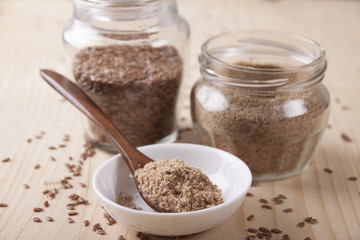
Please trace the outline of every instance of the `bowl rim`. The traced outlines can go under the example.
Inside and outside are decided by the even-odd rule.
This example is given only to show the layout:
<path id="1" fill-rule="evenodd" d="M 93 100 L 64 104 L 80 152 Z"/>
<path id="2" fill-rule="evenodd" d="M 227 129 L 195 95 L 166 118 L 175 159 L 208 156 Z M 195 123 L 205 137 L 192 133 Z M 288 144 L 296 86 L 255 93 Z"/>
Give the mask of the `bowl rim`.
<path id="1" fill-rule="evenodd" d="M 117 159 L 121 158 L 121 154 L 117 154 L 108 159 L 99 166 L 95 171 L 93 175 L 92 182 L 92 186 L 96 194 L 101 200 L 115 208 L 126 212 L 130 214 L 140 214 L 148 216 L 154 216 L 169 217 L 173 218 L 174 216 L 179 217 L 197 215 L 201 215 L 209 213 L 216 211 L 220 208 L 227 208 L 233 205 L 233 203 L 240 200 L 248 191 L 251 185 L 252 181 L 252 176 L 251 172 L 249 168 L 241 159 L 230 153 L 223 150 L 217 148 L 204 145 L 188 143 L 167 143 L 163 144 L 156 144 L 137 147 L 142 153 L 142 149 L 150 148 L 156 146 L 161 145 L 161 147 L 166 147 L 175 145 L 179 147 L 183 146 L 190 147 L 197 147 L 206 148 L 221 152 L 221 153 L 229 156 L 233 159 L 239 160 L 237 163 L 241 165 L 241 167 L 244 171 L 246 173 L 244 179 L 248 180 L 241 184 L 247 184 L 243 187 L 244 191 L 240 193 L 234 198 L 229 201 L 220 204 L 216 206 L 199 210 L 186 212 L 166 213 L 137 210 L 122 206 L 107 198 L 98 187 L 97 182 L 98 176 L 100 175 L 101 169 L 110 164 Z"/>

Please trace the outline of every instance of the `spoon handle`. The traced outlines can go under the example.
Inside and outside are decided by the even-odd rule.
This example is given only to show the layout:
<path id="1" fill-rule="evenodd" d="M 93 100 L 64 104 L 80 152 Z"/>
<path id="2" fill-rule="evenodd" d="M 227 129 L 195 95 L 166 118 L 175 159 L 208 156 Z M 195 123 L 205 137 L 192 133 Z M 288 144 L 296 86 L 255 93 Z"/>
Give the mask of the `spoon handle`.
<path id="1" fill-rule="evenodd" d="M 142 168 L 147 162 L 153 161 L 145 155 L 140 152 L 123 136 L 118 128 L 113 124 L 109 118 L 97 105 L 92 99 L 85 94 L 83 90 L 70 80 L 62 75 L 50 70 L 43 69 L 39 71 L 42 78 L 64 97 L 81 111 L 96 124 L 114 145 L 119 152 L 121 153 L 127 164 L 132 174 L 139 168 Z"/>

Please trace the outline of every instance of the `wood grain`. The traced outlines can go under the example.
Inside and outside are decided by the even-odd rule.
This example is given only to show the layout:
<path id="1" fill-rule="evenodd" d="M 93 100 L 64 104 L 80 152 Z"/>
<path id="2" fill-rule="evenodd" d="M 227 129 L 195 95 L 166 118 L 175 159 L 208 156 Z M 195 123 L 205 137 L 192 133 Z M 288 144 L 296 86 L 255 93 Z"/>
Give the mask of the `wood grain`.
<path id="1" fill-rule="evenodd" d="M 313 163 L 306 171 L 292 178 L 273 182 L 263 182 L 251 188 L 252 197 L 247 197 L 241 208 L 223 224 L 203 233 L 179 238 L 189 240 L 224 240 L 243 239 L 250 234 L 245 229 L 263 227 L 279 229 L 296 239 L 360 239 L 360 113 L 358 103 L 360 99 L 360 58 L 360 1 L 334 1 L 233 0 L 222 1 L 214 0 L 182 0 L 178 3 L 180 12 L 189 21 L 192 31 L 190 66 L 184 81 L 179 108 L 179 127 L 183 129 L 191 127 L 189 94 L 191 87 L 199 76 L 197 58 L 202 43 L 211 36 L 225 31 L 240 30 L 274 30 L 298 33 L 314 39 L 323 45 L 327 52 L 328 68 L 324 82 L 330 91 L 332 103 L 329 125 Z M 136 232 L 118 223 L 111 226 L 106 225 L 100 202 L 91 187 L 91 177 L 96 168 L 111 155 L 98 149 L 94 157 L 88 158 L 82 165 L 82 175 L 71 179 L 74 188 L 60 191 L 53 200 L 49 200 L 50 206 L 44 212 L 34 213 L 33 208 L 40 207 L 47 198 L 42 191 L 54 188 L 60 179 L 70 174 L 64 164 L 69 163 L 78 164 L 83 150 L 84 140 L 80 113 L 48 87 L 40 78 L 38 72 L 40 68 L 48 67 L 71 76 L 67 57 L 62 44 L 61 33 L 64 24 L 72 15 L 72 1 L 22 0 L 0 0 L 0 122 L 0 203 L 7 203 L 8 207 L 0 209 L 0 239 L 116 239 L 121 234 L 127 239 L 137 239 Z M 68 197 L 72 192 L 89 199 L 90 205 L 79 205 L 76 209 L 80 215 L 74 216 L 75 224 L 66 223 Z M 101 237 L 81 223 L 87 218 L 92 224 L 100 222 L 107 234 Z M 187 142 L 197 142 L 191 131 L 183 130 L 178 141 Z M 307 224 L 301 229 L 295 225 L 310 216 L 319 220 L 317 224 Z M 287 197 L 283 204 L 277 205 L 270 201 L 280 193 Z M 267 199 L 272 209 L 261 209 L 260 198 Z M 70 134 L 70 140 L 64 148 L 60 148 L 65 134 Z M 342 133 L 352 138 L 350 142 L 342 140 Z M 283 213 L 284 208 L 294 208 L 294 213 Z M 41 217 L 42 223 L 32 222 L 33 217 Z M 46 216 L 54 217 L 54 222 L 46 222 Z M 246 221 L 247 216 L 254 214 L 254 220 Z M 353 176 L 359 178 L 353 182 L 346 178 Z M 324 172 L 325 167 L 331 169 L 332 173 Z M 79 182 L 85 183 L 87 188 L 80 187 Z M 48 146 L 55 146 L 57 150 L 50 150 Z M 27 190 L 22 184 L 27 184 L 31 187 Z M 153 236 L 149 239 L 167 239 Z M 33 169 L 36 164 L 40 165 L 40 169 Z M 1 162 L 6 158 L 10 158 L 9 162 Z"/>

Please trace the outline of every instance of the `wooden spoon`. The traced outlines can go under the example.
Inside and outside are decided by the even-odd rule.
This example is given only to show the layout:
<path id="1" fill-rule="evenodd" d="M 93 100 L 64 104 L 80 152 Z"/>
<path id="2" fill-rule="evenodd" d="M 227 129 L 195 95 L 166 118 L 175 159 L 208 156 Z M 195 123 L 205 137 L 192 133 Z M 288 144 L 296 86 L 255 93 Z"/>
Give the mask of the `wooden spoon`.
<path id="1" fill-rule="evenodd" d="M 145 164 L 154 161 L 139 151 L 127 140 L 109 118 L 82 90 L 82 89 L 70 80 L 60 74 L 50 70 L 43 69 L 40 70 L 40 74 L 44 80 L 48 83 L 58 92 L 82 112 L 97 125 L 113 144 L 117 150 L 121 153 L 122 157 L 126 162 L 129 168 L 139 192 L 144 201 L 154 210 L 160 212 L 168 212 L 152 202 L 142 194 L 138 187 L 139 184 L 134 175 L 136 170 L 144 167 Z"/>

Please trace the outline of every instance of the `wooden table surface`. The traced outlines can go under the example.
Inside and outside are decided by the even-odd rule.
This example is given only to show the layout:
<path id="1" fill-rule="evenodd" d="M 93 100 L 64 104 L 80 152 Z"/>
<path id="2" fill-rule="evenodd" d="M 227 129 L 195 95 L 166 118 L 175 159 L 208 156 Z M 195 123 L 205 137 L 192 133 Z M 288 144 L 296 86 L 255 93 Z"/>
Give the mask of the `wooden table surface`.
<path id="1" fill-rule="evenodd" d="M 283 234 L 273 234 L 274 239 L 279 239 L 285 233 L 294 239 L 360 239 L 360 59 L 360 1 L 319 0 L 315 1 L 286 0 L 178 0 L 180 13 L 190 22 L 192 30 L 190 68 L 184 81 L 179 121 L 179 128 L 190 128 L 189 95 L 191 87 L 199 76 L 197 58 L 201 45 L 208 37 L 228 30 L 274 30 L 292 32 L 307 36 L 321 43 L 327 51 L 328 68 L 324 82 L 330 91 L 332 103 L 330 121 L 312 165 L 304 172 L 292 178 L 273 182 L 260 182 L 259 186 L 251 186 L 252 197 L 247 197 L 241 208 L 225 222 L 208 231 L 178 239 L 219 240 L 245 239 L 249 234 L 245 229 L 262 227 L 281 229 Z M 69 74 L 61 35 L 63 26 L 72 14 L 72 3 L 68 0 L 0 0 L 0 184 L 0 202 L 9 206 L 0 208 L 0 239 L 117 239 L 121 234 L 127 239 L 137 239 L 137 232 L 121 224 L 107 225 L 103 216 L 104 211 L 91 186 L 91 177 L 95 169 L 112 155 L 96 149 L 96 155 L 83 161 L 81 176 L 73 177 L 71 189 L 60 189 L 53 199 L 42 193 L 46 189 L 59 188 L 59 180 L 70 174 L 65 164 L 79 165 L 85 142 L 81 122 L 82 114 L 65 101 L 40 78 L 39 69 L 45 67 Z M 71 224 L 66 221 L 68 211 L 65 206 L 69 201 L 68 196 L 74 193 L 90 201 L 88 205 L 77 206 L 78 215 L 73 217 L 75 223 Z M 91 224 L 100 223 L 106 231 L 106 235 L 100 236 L 81 223 L 87 218 Z M 181 131 L 179 142 L 196 142 L 192 131 Z M 314 217 L 319 223 L 307 224 L 302 228 L 296 226 L 307 217 Z M 283 204 L 275 205 L 271 200 L 280 193 L 287 197 Z M 46 199 L 51 205 L 42 212 L 34 213 L 32 208 L 41 207 Z M 260 199 L 267 199 L 272 209 L 262 209 Z M 293 208 L 293 213 L 283 213 L 285 208 Z M 42 223 L 33 222 L 33 217 L 40 217 Z M 55 222 L 46 221 L 47 216 L 51 216 Z M 246 219 L 251 215 L 255 216 L 251 222 Z M 152 236 L 148 239 L 168 239 Z M 333 173 L 325 172 L 325 168 L 331 169 Z M 343 138 L 344 133 L 349 139 Z"/>

